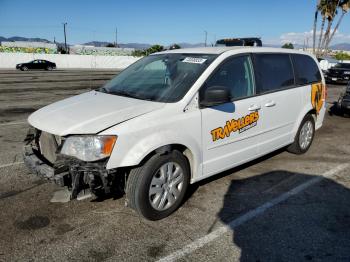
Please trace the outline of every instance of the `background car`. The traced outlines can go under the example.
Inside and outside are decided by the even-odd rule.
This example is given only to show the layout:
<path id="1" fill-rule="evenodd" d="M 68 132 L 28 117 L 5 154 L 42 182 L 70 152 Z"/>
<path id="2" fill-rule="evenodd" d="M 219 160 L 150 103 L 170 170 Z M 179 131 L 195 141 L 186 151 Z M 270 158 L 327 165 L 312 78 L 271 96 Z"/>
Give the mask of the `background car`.
<path id="1" fill-rule="evenodd" d="M 38 59 L 27 63 L 23 63 L 19 64 L 16 65 L 16 69 L 18 69 L 22 71 L 26 71 L 30 69 L 39 70 L 51 70 L 56 69 L 56 64 L 46 60 Z"/>
<path id="2" fill-rule="evenodd" d="M 341 95 L 340 96 L 337 103 L 337 109 L 338 113 L 342 115 L 345 114 L 345 113 L 350 115 L 350 82 L 349 82 L 346 89 L 345 93 Z"/>
<path id="3" fill-rule="evenodd" d="M 350 79 L 350 63 L 337 63 L 335 66 L 327 70 L 329 71 L 325 74 L 326 81 L 330 83 L 334 82 L 335 83 L 348 83 Z"/>

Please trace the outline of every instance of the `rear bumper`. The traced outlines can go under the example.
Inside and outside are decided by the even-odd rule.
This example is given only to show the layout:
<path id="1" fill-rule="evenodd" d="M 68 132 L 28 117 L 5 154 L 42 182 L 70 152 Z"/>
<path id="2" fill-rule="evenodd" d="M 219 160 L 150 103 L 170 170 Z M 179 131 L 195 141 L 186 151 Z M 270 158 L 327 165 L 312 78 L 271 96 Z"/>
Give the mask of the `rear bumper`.
<path id="1" fill-rule="evenodd" d="M 350 101 L 344 101 L 344 99 L 341 103 L 341 109 L 346 111 L 350 111 Z"/>
<path id="2" fill-rule="evenodd" d="M 325 77 L 327 82 L 332 83 L 332 82 L 335 83 L 348 83 L 350 79 L 350 76 L 330 76 L 328 75 Z"/>

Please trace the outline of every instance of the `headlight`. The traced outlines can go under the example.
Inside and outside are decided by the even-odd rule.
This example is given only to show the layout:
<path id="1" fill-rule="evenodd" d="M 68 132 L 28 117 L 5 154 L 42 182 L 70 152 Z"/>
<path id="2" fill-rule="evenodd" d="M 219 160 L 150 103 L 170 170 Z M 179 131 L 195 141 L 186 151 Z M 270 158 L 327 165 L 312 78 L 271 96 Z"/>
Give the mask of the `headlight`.
<path id="1" fill-rule="evenodd" d="M 99 135 L 93 136 L 88 135 L 84 136 L 70 136 L 64 141 L 63 146 L 61 150 L 61 154 L 72 156 L 84 161 L 94 161 L 102 159 L 107 157 L 111 155 L 114 145 L 117 139 L 117 136 L 97 136 Z"/>

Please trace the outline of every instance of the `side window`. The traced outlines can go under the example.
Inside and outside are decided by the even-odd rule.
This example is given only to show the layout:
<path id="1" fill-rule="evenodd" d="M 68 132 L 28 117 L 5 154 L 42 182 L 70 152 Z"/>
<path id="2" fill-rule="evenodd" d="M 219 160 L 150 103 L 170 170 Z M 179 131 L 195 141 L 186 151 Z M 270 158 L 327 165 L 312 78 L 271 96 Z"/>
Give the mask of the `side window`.
<path id="1" fill-rule="evenodd" d="M 294 85 L 294 77 L 293 70 L 289 54 L 254 54 L 254 59 L 255 73 L 257 81 L 257 93 L 261 94 L 267 92 L 280 90 L 290 86 Z"/>
<path id="2" fill-rule="evenodd" d="M 293 59 L 293 63 L 296 76 L 296 83 L 301 85 L 316 82 L 321 82 L 321 75 L 319 69 L 314 60 L 310 57 L 306 55 L 292 54 Z"/>
<path id="3" fill-rule="evenodd" d="M 253 95 L 254 93 L 254 83 L 252 71 L 252 67 L 251 60 L 249 55 L 245 55 L 243 56 L 235 57 L 227 61 L 223 64 L 219 66 L 218 70 L 214 73 L 206 83 L 206 87 L 215 86 L 225 86 L 230 90 L 230 94 L 232 99 L 237 99 Z"/>
<path id="4" fill-rule="evenodd" d="M 33 63 L 38 63 L 38 60 L 34 60 Z"/>

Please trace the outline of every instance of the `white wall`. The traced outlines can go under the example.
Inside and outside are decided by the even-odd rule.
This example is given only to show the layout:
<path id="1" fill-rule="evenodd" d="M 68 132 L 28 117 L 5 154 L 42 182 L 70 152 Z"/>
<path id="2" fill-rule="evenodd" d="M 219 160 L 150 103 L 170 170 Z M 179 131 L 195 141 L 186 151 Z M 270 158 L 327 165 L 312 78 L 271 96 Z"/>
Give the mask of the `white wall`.
<path id="1" fill-rule="evenodd" d="M 50 61 L 56 63 L 57 69 L 81 68 L 88 69 L 122 69 L 137 61 L 140 57 L 126 56 L 104 56 L 82 55 L 74 55 L 52 54 L 43 54 L 21 53 L 0 53 L 0 68 L 6 68 L 15 69 L 16 64 L 28 62 L 34 59 L 42 59 Z"/>

